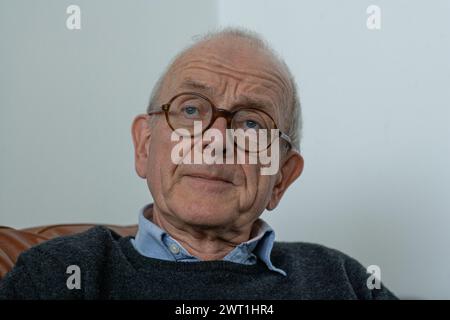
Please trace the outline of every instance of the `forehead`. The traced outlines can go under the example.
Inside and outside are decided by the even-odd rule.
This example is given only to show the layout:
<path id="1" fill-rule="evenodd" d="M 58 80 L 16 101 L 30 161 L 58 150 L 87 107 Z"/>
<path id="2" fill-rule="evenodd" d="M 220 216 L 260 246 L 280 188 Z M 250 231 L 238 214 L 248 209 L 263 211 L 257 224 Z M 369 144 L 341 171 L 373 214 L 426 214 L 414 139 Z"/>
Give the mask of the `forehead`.
<path id="1" fill-rule="evenodd" d="M 175 61 L 167 75 L 167 87 L 172 94 L 183 89 L 197 89 L 211 96 L 231 95 L 245 97 L 251 96 L 271 100 L 275 105 L 284 104 L 283 99 L 287 96 L 289 89 L 289 82 L 283 66 L 267 51 L 244 42 L 227 40 L 209 42 L 189 50 Z"/>

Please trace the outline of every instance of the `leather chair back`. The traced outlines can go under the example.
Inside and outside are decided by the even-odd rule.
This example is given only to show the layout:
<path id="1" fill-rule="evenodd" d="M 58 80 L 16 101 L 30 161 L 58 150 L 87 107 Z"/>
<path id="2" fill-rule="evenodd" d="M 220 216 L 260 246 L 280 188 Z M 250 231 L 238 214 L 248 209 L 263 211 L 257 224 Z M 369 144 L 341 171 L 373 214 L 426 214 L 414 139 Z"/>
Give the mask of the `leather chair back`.
<path id="1" fill-rule="evenodd" d="M 18 256 L 24 251 L 40 243 L 59 236 L 70 235 L 83 232 L 97 225 L 95 224 L 59 224 L 57 225 L 50 225 L 23 229 L 19 230 L 4 226 L 0 226 L 0 278 L 4 277 L 7 272 L 12 269 L 17 260 Z M 104 225 L 122 236 L 134 236 L 137 231 L 137 225 L 126 226 L 108 225 Z"/>

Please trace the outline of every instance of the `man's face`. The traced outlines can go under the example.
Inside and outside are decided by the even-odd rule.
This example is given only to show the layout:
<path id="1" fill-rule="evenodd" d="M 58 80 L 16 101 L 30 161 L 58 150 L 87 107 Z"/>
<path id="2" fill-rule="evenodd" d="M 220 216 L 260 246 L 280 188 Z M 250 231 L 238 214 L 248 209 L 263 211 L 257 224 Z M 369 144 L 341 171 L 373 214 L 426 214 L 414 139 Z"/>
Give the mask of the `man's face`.
<path id="1" fill-rule="evenodd" d="M 149 136 L 147 144 L 148 156 L 145 169 L 140 175 L 145 176 L 156 206 L 170 215 L 172 220 L 192 225 L 207 227 L 224 227 L 228 229 L 238 228 L 253 222 L 269 204 L 276 184 L 280 179 L 280 174 L 270 175 L 260 175 L 260 164 L 175 164 L 171 158 L 172 148 L 178 143 L 171 141 L 172 130 L 167 123 L 163 115 L 154 115 L 149 130 Z M 219 108 L 230 110 L 247 106 L 249 100 L 257 100 L 264 101 L 265 110 L 271 115 L 280 129 L 284 128 L 281 115 L 287 99 L 292 93 L 286 75 L 267 53 L 250 46 L 244 40 L 225 40 L 207 42 L 185 54 L 173 64 L 164 82 L 159 101 L 166 104 L 174 95 L 182 92 L 193 91 L 205 95 Z M 220 130 L 225 138 L 226 120 L 219 117 L 210 127 Z M 281 150 L 284 145 L 280 143 Z M 208 143 L 203 143 L 204 148 Z"/>

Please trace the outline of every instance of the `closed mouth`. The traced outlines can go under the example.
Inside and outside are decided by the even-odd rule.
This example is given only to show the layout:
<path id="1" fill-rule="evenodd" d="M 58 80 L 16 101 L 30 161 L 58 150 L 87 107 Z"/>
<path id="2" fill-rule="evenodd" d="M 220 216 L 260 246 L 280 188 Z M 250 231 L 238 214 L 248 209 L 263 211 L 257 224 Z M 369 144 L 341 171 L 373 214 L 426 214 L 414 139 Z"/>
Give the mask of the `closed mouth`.
<path id="1" fill-rule="evenodd" d="M 220 182 L 230 184 L 232 184 L 232 182 L 221 177 L 216 176 L 212 176 L 200 174 L 188 174 L 184 176 L 187 176 L 191 178 L 207 180 L 214 182 Z"/>

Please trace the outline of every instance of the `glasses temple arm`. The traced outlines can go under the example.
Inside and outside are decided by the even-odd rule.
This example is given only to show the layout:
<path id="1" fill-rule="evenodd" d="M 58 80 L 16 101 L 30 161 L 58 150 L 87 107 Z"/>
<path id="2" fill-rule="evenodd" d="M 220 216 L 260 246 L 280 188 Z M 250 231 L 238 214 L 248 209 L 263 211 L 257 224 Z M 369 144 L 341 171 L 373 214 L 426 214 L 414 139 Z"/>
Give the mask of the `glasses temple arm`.
<path id="1" fill-rule="evenodd" d="M 298 150 L 293 146 L 292 139 L 286 134 L 280 131 L 279 130 L 279 134 L 280 138 L 281 138 L 288 142 L 291 148 L 291 150 L 296 151 L 294 152 L 300 153 L 300 150 Z"/>

